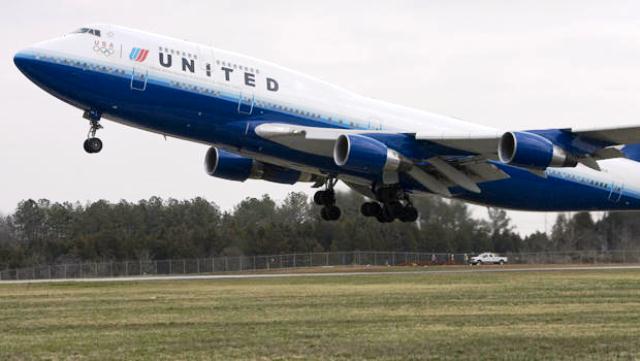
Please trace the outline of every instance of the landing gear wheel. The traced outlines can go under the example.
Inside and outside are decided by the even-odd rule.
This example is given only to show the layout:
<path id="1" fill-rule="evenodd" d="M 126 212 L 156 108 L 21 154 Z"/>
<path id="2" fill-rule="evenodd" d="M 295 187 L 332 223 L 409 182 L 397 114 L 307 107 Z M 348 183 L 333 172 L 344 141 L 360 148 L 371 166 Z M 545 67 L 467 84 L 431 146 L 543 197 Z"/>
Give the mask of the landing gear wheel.
<path id="1" fill-rule="evenodd" d="M 84 149 L 87 153 L 93 154 L 94 153 L 98 153 L 102 150 L 103 146 L 103 144 L 101 140 L 100 139 L 95 137 L 92 137 L 85 140 L 83 145 Z"/>
<path id="2" fill-rule="evenodd" d="M 335 178 L 329 178 L 326 182 L 326 190 L 317 191 L 314 195 L 313 199 L 315 204 L 324 206 L 321 210 L 321 216 L 323 220 L 330 221 L 334 221 L 339 219 L 341 215 L 341 209 L 335 206 L 336 201 L 334 187 L 337 181 Z"/>
<path id="3" fill-rule="evenodd" d="M 366 217 L 375 217 L 382 212 L 382 208 L 379 203 L 375 202 L 366 202 L 361 205 L 361 209 L 360 210 L 362 215 Z"/>
<path id="4" fill-rule="evenodd" d="M 379 214 L 375 216 L 379 223 L 390 223 L 394 221 L 394 217 L 392 217 L 386 210 L 385 212 L 386 207 L 384 208 L 382 208 L 382 210 Z"/>
<path id="5" fill-rule="evenodd" d="M 317 191 L 314 195 L 314 203 L 318 205 L 324 205 L 326 206 L 335 204 L 335 192 L 331 189 L 332 190 Z"/>
<path id="6" fill-rule="evenodd" d="M 85 151 L 90 154 L 95 153 L 99 153 L 102 149 L 103 145 L 101 140 L 98 138 L 96 136 L 97 131 L 103 127 L 99 123 L 101 116 L 101 112 L 96 110 L 88 110 L 83 113 L 83 118 L 89 120 L 90 124 L 90 128 L 85 141 L 83 145 Z"/>
<path id="7" fill-rule="evenodd" d="M 325 208 L 324 206 L 321 210 L 320 214 L 322 219 L 326 221 L 330 221 L 326 206 Z"/>
<path id="8" fill-rule="evenodd" d="M 339 219 L 341 215 L 341 211 L 339 207 L 333 206 L 326 206 L 321 209 L 321 216 L 323 220 L 328 221 L 335 221 Z"/>
<path id="9" fill-rule="evenodd" d="M 397 202 L 391 202 L 385 205 L 385 207 L 384 207 L 389 214 L 393 219 L 400 218 L 404 211 L 404 207 L 401 203 L 396 201 Z"/>
<path id="10" fill-rule="evenodd" d="M 418 213 L 417 209 L 412 206 L 409 205 L 403 209 L 402 213 L 399 219 L 403 222 L 409 223 L 410 222 L 414 222 L 416 221 L 418 217 Z"/>

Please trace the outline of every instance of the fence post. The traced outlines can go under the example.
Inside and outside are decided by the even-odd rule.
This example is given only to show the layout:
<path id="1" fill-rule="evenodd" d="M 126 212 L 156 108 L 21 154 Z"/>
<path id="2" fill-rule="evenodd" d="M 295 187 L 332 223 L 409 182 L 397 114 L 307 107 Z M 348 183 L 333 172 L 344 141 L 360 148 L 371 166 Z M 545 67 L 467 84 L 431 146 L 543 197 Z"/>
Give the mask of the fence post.
<path id="1" fill-rule="evenodd" d="M 187 260 L 183 259 L 183 274 L 186 274 L 186 261 Z"/>
<path id="2" fill-rule="evenodd" d="M 224 258 L 224 271 L 227 271 L 228 267 L 228 260 L 226 255 Z"/>
<path id="3" fill-rule="evenodd" d="M 253 255 L 253 271 L 256 271 L 256 255 Z"/>
<path id="4" fill-rule="evenodd" d="M 197 273 L 199 274 L 201 273 L 200 268 L 200 260 L 198 257 L 197 262 Z"/>
<path id="5" fill-rule="evenodd" d="M 51 265 L 49 265 L 48 268 L 48 279 L 51 279 L 52 277 Z"/>
<path id="6" fill-rule="evenodd" d="M 215 256 L 211 258 L 212 272 L 213 274 L 215 271 Z"/>

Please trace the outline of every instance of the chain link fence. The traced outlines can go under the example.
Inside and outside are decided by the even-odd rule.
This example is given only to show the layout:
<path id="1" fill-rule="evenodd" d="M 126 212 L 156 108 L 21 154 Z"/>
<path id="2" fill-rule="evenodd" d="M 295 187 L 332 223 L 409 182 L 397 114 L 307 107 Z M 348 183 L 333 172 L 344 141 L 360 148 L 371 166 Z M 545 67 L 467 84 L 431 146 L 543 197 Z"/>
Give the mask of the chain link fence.
<path id="1" fill-rule="evenodd" d="M 298 253 L 293 254 L 205 258 L 197 259 L 124 261 L 120 262 L 98 262 L 46 265 L 0 271 L 0 281 L 5 280 L 69 279 L 78 278 L 105 278 L 135 276 L 204 274 L 231 272 L 262 271 L 311 267 L 350 266 L 366 265 L 377 266 L 398 266 L 465 265 L 473 254 L 455 253 L 396 252 L 354 251 L 350 252 Z M 507 253 L 508 263 L 515 264 L 555 264 L 640 263 L 640 250 L 633 251 L 594 251 L 539 253 Z"/>

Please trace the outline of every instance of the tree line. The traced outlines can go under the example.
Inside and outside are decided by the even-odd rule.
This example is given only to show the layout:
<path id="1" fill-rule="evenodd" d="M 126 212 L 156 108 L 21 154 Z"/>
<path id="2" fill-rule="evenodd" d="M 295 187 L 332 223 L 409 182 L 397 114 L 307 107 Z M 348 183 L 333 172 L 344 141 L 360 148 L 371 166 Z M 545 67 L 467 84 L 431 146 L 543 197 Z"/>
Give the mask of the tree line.
<path id="1" fill-rule="evenodd" d="M 123 200 L 117 203 L 101 200 L 85 204 L 65 202 L 56 204 L 46 199 L 21 201 L 13 213 L 0 217 L 0 269 L 68 262 L 166 259 L 307 252 L 367 250 L 472 253 L 487 251 L 503 252 L 537 252 L 583 250 L 616 250 L 640 248 L 640 224 L 636 212 L 608 213 L 600 220 L 594 220 L 589 212 L 559 215 L 550 233 L 539 232 L 523 237 L 515 232 L 505 210 L 489 208 L 489 219 L 478 219 L 471 216 L 469 208 L 462 202 L 446 200 L 437 197 L 415 198 L 414 204 L 421 214 L 418 222 L 382 224 L 359 215 L 359 207 L 365 198 L 354 192 L 337 193 L 337 200 L 344 213 L 338 222 L 321 221 L 319 210 L 305 194 L 292 192 L 279 204 L 267 195 L 257 198 L 245 198 L 230 211 L 223 211 L 214 203 L 202 198 L 186 200 L 152 198 L 134 203 Z"/>

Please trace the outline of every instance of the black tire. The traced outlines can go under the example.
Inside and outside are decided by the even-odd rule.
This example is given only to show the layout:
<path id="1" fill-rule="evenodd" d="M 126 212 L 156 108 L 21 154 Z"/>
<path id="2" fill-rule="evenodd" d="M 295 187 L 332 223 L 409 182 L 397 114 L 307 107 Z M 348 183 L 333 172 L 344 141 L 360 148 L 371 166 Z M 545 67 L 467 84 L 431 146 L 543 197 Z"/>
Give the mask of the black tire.
<path id="1" fill-rule="evenodd" d="M 360 210 L 362 215 L 366 217 L 374 217 L 378 215 L 382 210 L 382 207 L 376 202 L 366 202 L 361 205 L 361 206 Z"/>
<path id="2" fill-rule="evenodd" d="M 504 265 L 504 261 L 502 260 L 500 260 L 499 263 L 499 265 L 502 265 L 500 266 Z"/>
<path id="3" fill-rule="evenodd" d="M 376 219 L 381 223 L 390 223 L 394 221 L 395 217 L 391 214 L 390 214 L 389 210 L 386 206 L 382 208 L 380 214 L 376 215 Z"/>
<path id="4" fill-rule="evenodd" d="M 330 220 L 326 206 L 325 208 L 324 206 L 321 210 L 320 214 L 322 219 L 326 221 L 328 221 Z"/>
<path id="5" fill-rule="evenodd" d="M 341 215 L 341 211 L 339 207 L 333 206 L 329 206 L 331 207 L 325 207 L 326 210 L 327 208 L 327 213 L 329 217 L 329 220 L 334 221 L 335 221 L 339 219 Z"/>
<path id="6" fill-rule="evenodd" d="M 93 153 L 90 147 L 89 142 L 90 142 L 89 139 L 86 139 L 83 144 L 83 147 L 86 153 L 92 154 Z"/>
<path id="7" fill-rule="evenodd" d="M 333 191 L 329 190 L 324 190 L 326 191 L 317 191 L 314 195 L 314 203 L 318 205 L 330 206 L 335 204 L 335 194 Z"/>
<path id="8" fill-rule="evenodd" d="M 314 195 L 313 199 L 315 204 L 318 205 L 324 205 L 324 203 L 323 201 L 325 197 L 325 191 L 317 191 Z"/>
<path id="9" fill-rule="evenodd" d="M 390 217 L 394 219 L 399 218 L 403 215 L 405 208 L 400 202 L 390 202 L 392 203 L 385 204 L 385 208 Z"/>
<path id="10" fill-rule="evenodd" d="M 102 141 L 98 138 L 92 137 L 94 138 L 88 138 L 85 142 L 85 150 L 89 149 L 88 153 L 98 153 L 102 150 L 103 146 L 103 145 Z"/>
<path id="11" fill-rule="evenodd" d="M 411 206 L 408 206 L 403 209 L 401 217 L 400 215 L 400 220 L 407 223 L 411 222 L 415 222 L 418 218 L 418 210 Z"/>
<path id="12" fill-rule="evenodd" d="M 326 221 L 335 221 L 339 219 L 341 215 L 341 211 L 339 207 L 333 206 L 326 206 L 321 209 L 321 218 Z"/>
<path id="13" fill-rule="evenodd" d="M 371 217 L 372 215 L 370 202 L 366 202 L 362 204 L 360 208 L 360 213 L 365 217 Z"/>

